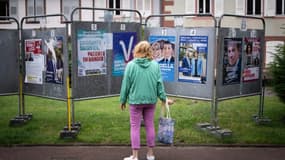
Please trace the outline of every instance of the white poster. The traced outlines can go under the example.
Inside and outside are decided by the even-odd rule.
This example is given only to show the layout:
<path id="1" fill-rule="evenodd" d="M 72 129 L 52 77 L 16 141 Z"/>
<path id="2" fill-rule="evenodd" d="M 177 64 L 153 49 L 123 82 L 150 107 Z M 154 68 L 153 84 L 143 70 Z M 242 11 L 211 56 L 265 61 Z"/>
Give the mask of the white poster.
<path id="1" fill-rule="evenodd" d="M 104 36 L 104 33 L 97 31 L 79 30 L 77 33 L 77 38 L 78 38 L 77 42 L 78 46 L 78 76 L 85 76 L 96 75 L 107 74 L 106 71 L 106 65 L 107 67 L 106 60 L 106 44 Z"/>
<path id="2" fill-rule="evenodd" d="M 27 39 L 29 40 L 25 40 L 25 83 L 42 84 L 43 82 L 43 78 L 42 80 L 43 75 L 42 73 L 44 69 L 44 57 L 42 53 L 42 40 L 40 39 Z"/>

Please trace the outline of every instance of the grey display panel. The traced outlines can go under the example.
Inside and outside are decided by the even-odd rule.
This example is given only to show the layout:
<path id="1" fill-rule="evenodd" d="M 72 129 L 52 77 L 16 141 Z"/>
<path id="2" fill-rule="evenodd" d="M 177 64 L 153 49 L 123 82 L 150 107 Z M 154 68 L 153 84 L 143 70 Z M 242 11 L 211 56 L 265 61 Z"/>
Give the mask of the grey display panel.
<path id="1" fill-rule="evenodd" d="M 93 22 L 95 23 L 87 22 L 73 22 L 72 25 L 72 41 L 73 46 L 72 61 L 72 88 L 73 90 L 72 95 L 75 100 L 96 98 L 97 97 L 104 97 L 116 95 L 120 93 L 121 82 L 122 80 L 122 75 L 118 75 L 114 76 L 113 73 L 113 65 L 114 59 L 113 46 L 117 44 L 113 44 L 113 33 L 124 33 L 131 32 L 136 33 L 137 41 L 140 39 L 141 27 L 140 23 L 126 23 L 112 22 L 108 23 L 102 22 Z M 79 30 L 89 31 L 94 33 L 99 32 L 108 34 L 106 36 L 110 38 L 107 46 L 110 45 L 110 46 L 106 48 L 106 73 L 102 74 L 103 73 L 97 74 L 92 75 L 92 74 L 83 76 L 78 74 L 79 73 L 78 54 L 78 36 Z"/>
<path id="2" fill-rule="evenodd" d="M 219 37 L 220 45 L 218 50 L 218 54 L 217 77 L 217 98 L 221 100 L 224 99 L 235 98 L 245 96 L 256 95 L 261 94 L 261 86 L 263 57 L 264 43 L 264 30 L 254 30 L 254 37 L 252 37 L 252 30 L 244 31 L 239 30 L 241 29 L 235 29 L 236 35 L 239 35 L 235 37 L 229 37 L 231 31 L 232 33 L 232 28 L 221 28 L 219 31 Z M 236 43 L 240 43 L 240 70 L 238 73 L 240 76 L 239 80 L 234 82 L 226 81 L 228 75 L 226 69 L 225 71 L 227 60 L 228 62 L 227 55 L 227 46 L 234 41 Z M 256 61 L 257 58 L 252 58 L 250 64 L 248 58 L 246 51 L 247 44 L 251 44 L 251 47 L 255 47 L 255 51 L 249 54 L 257 53 L 258 60 Z"/>
<path id="3" fill-rule="evenodd" d="M 146 34 L 146 40 L 153 41 L 149 38 L 157 36 L 157 37 L 162 36 L 162 37 L 169 36 L 175 36 L 175 55 L 174 76 L 174 80 L 170 82 L 164 81 L 165 89 L 168 94 L 176 96 L 192 98 L 197 99 L 210 100 L 212 99 L 213 91 L 213 80 L 215 49 L 216 40 L 215 37 L 215 28 L 211 27 L 199 28 L 169 28 L 162 27 L 158 28 L 146 28 L 145 32 Z M 200 47 L 207 50 L 205 54 L 206 56 L 206 81 L 200 81 L 201 76 L 195 76 L 191 75 L 183 76 L 181 75 L 182 73 L 179 68 L 181 68 L 182 58 L 180 54 L 182 53 L 181 50 L 183 43 L 187 43 L 187 45 L 194 45 L 195 50 Z M 203 40 L 197 40 L 199 39 L 205 39 Z M 183 38 L 187 40 L 182 40 Z"/>
<path id="4" fill-rule="evenodd" d="M 22 32 L 22 51 L 23 51 L 22 55 L 24 58 L 26 53 L 25 42 L 27 40 L 31 40 L 32 41 L 36 39 L 42 40 L 41 41 L 42 54 L 44 55 L 44 65 L 45 63 L 42 73 L 42 84 L 28 83 L 24 82 L 24 94 L 38 96 L 55 99 L 59 99 L 63 100 L 67 99 L 66 83 L 66 79 L 68 75 L 68 63 L 67 40 L 67 32 L 66 28 L 50 28 L 46 29 L 24 29 Z M 57 82 L 53 82 L 52 80 L 48 80 L 47 76 L 51 76 L 47 73 L 48 71 L 48 59 L 47 55 L 48 49 L 47 45 L 44 41 L 49 42 L 51 37 L 60 39 L 62 43 L 62 52 L 63 74 L 61 77 L 62 79 Z M 27 69 L 25 66 L 26 61 L 23 58 L 23 63 L 25 74 Z M 59 62 L 56 63 L 59 64 Z"/>
<path id="5" fill-rule="evenodd" d="M 16 94 L 18 92 L 19 86 L 19 64 L 18 60 L 19 56 L 19 31 L 17 30 L 11 30 L 1 29 L 0 32 L 0 48 L 1 52 L 0 67 L 0 76 L 1 74 L 0 83 L 0 95 Z"/>

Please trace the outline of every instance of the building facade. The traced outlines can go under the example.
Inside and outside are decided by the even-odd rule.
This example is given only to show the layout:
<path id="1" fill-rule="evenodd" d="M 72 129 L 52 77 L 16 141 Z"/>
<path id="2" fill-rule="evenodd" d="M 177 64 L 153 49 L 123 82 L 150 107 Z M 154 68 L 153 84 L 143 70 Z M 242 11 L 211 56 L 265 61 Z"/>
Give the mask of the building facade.
<path id="1" fill-rule="evenodd" d="M 265 43 L 266 55 L 265 60 L 268 64 L 272 59 L 272 55 L 275 51 L 275 45 L 284 44 L 285 40 L 285 0 L 0 0 L 0 16 L 9 16 L 17 18 L 20 21 L 23 17 L 28 16 L 51 14 L 56 14 L 60 13 L 66 16 L 69 21 L 71 18 L 71 13 L 73 9 L 77 7 L 108 8 L 129 9 L 133 9 L 137 10 L 141 13 L 143 18 L 153 14 L 212 14 L 218 19 L 223 14 L 247 15 L 260 17 L 264 18 L 266 26 L 265 31 Z M 101 11 L 79 10 L 74 13 L 72 18 L 75 20 L 93 20 L 97 21 L 104 20 L 105 13 Z M 41 20 L 43 19 L 30 19 L 25 23 L 25 27 L 33 27 L 42 25 L 43 22 L 45 26 L 64 26 L 64 20 L 60 18 Z M 115 11 L 113 16 L 114 20 L 127 21 L 138 17 L 128 12 L 123 12 Z M 0 19 L 1 28 L 10 28 L 13 26 L 12 22 L 4 19 Z M 163 26 L 174 26 L 174 20 L 170 18 L 166 18 L 161 21 Z"/>

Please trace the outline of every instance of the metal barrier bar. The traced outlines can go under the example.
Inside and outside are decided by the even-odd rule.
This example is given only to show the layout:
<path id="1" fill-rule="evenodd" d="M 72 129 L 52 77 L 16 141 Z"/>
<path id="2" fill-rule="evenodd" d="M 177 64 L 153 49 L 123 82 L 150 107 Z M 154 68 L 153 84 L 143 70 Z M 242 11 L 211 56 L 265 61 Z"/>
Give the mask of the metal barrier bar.
<path id="1" fill-rule="evenodd" d="M 74 20 L 74 16 L 73 18 L 75 12 L 78 10 L 91 10 L 95 11 L 95 10 L 110 11 L 123 11 L 130 12 L 134 12 L 139 15 L 140 24 L 142 24 L 142 16 L 140 12 L 136 10 L 128 9 L 124 9 L 108 8 L 98 8 L 82 7 L 78 7 L 74 9 L 73 10 L 71 13 L 71 22 L 75 21 Z M 93 20 L 94 22 L 94 17 Z"/>
<path id="2" fill-rule="evenodd" d="M 147 24 L 149 20 L 150 19 L 156 17 L 188 17 L 192 16 L 199 17 L 211 17 L 215 23 L 215 27 L 217 23 L 216 24 L 216 20 L 215 17 L 211 14 L 158 14 L 156 15 L 151 15 L 146 18 L 144 25 L 148 25 Z"/>

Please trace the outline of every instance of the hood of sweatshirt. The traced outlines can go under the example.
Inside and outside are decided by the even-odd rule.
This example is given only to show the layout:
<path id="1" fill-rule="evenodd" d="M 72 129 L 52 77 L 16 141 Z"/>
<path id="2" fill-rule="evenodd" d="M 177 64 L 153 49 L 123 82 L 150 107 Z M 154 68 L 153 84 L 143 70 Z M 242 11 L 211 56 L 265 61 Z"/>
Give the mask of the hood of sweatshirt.
<path id="1" fill-rule="evenodd" d="M 144 68 L 148 68 L 150 66 L 151 62 L 152 61 L 146 58 L 135 58 L 134 61 L 134 63 L 138 64 L 140 67 Z"/>

